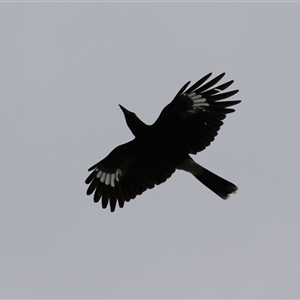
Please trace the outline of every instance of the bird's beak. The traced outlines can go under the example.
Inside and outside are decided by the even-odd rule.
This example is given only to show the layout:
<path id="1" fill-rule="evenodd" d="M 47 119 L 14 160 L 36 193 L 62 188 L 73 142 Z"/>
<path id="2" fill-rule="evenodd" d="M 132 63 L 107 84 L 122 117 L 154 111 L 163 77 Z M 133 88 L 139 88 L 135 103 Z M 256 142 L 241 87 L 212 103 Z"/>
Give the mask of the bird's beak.
<path id="1" fill-rule="evenodd" d="M 121 105 L 119 103 L 119 106 L 125 115 L 130 113 L 130 111 L 125 108 Z"/>

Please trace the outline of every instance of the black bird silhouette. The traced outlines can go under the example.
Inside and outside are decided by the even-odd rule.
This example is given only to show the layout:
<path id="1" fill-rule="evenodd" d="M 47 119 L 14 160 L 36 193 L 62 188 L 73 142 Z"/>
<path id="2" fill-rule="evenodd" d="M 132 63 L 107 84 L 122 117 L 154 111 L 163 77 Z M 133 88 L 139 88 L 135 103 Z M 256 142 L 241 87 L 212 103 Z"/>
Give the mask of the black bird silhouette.
<path id="1" fill-rule="evenodd" d="M 135 137 L 130 141 L 117 147 L 105 158 L 87 170 L 92 172 L 85 181 L 89 186 L 87 190 L 88 195 L 94 193 L 94 203 L 102 199 L 102 207 L 106 208 L 110 204 L 111 212 L 115 210 L 117 202 L 121 208 L 129 201 L 149 189 L 166 181 L 177 169 L 189 172 L 208 188 L 223 199 L 227 199 L 229 195 L 238 189 L 234 184 L 218 176 L 196 163 L 188 154 L 194 154 L 205 149 L 215 138 L 227 114 L 235 111 L 231 108 L 227 108 L 242 102 L 239 100 L 221 101 L 234 95 L 239 91 L 236 90 L 220 93 L 232 84 L 233 80 L 214 87 L 223 77 L 224 73 L 205 83 L 213 73 L 210 73 L 202 78 L 193 85 L 187 89 L 189 82 L 182 87 L 171 102 L 164 108 L 158 118 L 152 125 L 148 125 L 141 121 L 136 115 L 120 105 L 125 117 L 128 126 Z"/>

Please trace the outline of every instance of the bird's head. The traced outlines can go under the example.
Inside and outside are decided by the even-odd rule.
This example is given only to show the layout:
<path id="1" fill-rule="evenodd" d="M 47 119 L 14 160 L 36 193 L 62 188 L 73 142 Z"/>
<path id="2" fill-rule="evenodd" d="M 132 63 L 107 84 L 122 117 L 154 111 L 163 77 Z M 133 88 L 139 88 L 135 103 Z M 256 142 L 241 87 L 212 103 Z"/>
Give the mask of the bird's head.
<path id="1" fill-rule="evenodd" d="M 136 136 L 141 135 L 146 125 L 137 117 L 135 113 L 128 110 L 121 105 L 119 104 L 120 107 L 124 114 L 126 122 L 128 126 L 134 135 Z"/>

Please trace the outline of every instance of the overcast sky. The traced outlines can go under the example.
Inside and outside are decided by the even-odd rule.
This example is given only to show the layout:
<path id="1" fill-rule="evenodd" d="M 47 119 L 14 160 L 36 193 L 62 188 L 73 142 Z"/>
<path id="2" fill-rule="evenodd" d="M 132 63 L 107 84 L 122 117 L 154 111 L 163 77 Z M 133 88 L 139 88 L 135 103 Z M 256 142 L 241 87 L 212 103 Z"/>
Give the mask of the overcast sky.
<path id="1" fill-rule="evenodd" d="M 300 3 L 4 3 L 0 3 L 1 55 L 0 77 L 1 112 L 1 200 L 0 223 L 1 244 L 0 297 L 5 298 L 300 298 L 300 183 L 300 132 L 299 80 L 300 76 Z M 205 167 L 236 184 L 240 190 L 224 202 L 188 173 L 178 171 L 165 183 L 141 195 L 113 213 L 102 208 L 86 195 L 85 179 L 88 175 L 87 169 L 104 157 L 116 146 L 133 138 L 118 104 L 132 110 L 147 123 L 152 123 L 166 104 L 170 102 L 183 84 L 190 80 L 194 82 L 209 72 L 216 74 L 227 72 L 223 81 L 235 79 L 233 87 L 241 91 L 233 98 L 243 100 L 229 116 L 213 144 L 193 158 Z"/>

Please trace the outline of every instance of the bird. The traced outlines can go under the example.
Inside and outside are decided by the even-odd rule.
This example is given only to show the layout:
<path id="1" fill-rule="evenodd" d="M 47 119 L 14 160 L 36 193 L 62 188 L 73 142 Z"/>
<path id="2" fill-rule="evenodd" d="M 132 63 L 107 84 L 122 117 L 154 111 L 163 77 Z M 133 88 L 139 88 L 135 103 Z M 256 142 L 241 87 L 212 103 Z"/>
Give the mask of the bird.
<path id="1" fill-rule="evenodd" d="M 170 103 L 164 107 L 157 119 L 152 125 L 145 124 L 137 115 L 119 104 L 126 122 L 134 137 L 131 141 L 120 145 L 114 149 L 103 159 L 88 169 L 91 173 L 84 182 L 89 185 L 87 189 L 87 195 L 94 194 L 93 199 L 96 203 L 101 200 L 102 208 L 107 208 L 109 203 L 111 213 L 115 211 L 117 204 L 123 209 L 125 203 L 146 191 L 166 181 L 177 170 L 182 170 L 190 173 L 210 190 L 224 200 L 237 191 L 237 186 L 217 175 L 195 162 L 191 156 L 205 149 L 215 138 L 227 115 L 235 111 L 232 106 L 237 105 L 242 100 L 224 100 L 236 94 L 238 90 L 225 91 L 234 81 L 229 81 L 216 86 L 225 75 L 225 72 L 210 80 L 211 72 L 190 86 L 190 80 L 181 88 Z"/>

